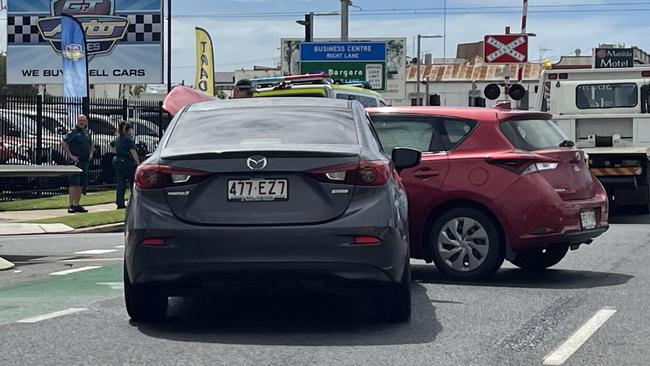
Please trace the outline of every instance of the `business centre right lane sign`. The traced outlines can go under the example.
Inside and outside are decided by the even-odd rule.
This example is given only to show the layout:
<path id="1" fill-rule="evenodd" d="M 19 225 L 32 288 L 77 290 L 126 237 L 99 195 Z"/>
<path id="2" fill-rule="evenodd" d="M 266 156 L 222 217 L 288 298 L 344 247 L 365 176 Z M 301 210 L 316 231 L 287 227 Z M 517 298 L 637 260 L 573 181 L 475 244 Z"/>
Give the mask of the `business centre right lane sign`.
<path id="1" fill-rule="evenodd" d="M 368 81 L 373 89 L 379 91 L 384 91 L 386 87 L 386 42 L 311 42 L 300 44 L 300 56 L 301 74 L 310 73 L 327 72 L 332 79 L 346 82 L 361 81 Z"/>

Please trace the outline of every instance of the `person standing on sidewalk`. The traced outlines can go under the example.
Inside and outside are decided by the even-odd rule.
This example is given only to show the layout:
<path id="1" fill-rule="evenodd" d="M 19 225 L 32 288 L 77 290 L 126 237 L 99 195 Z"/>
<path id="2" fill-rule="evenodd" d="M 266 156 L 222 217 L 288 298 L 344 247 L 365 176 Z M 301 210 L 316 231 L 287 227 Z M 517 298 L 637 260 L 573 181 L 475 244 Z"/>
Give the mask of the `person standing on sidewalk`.
<path id="1" fill-rule="evenodd" d="M 133 131 L 132 126 L 129 122 L 123 121 L 119 124 L 117 137 L 110 143 L 115 151 L 116 155 L 113 159 L 113 164 L 115 171 L 117 180 L 116 203 L 118 209 L 125 208 L 125 195 L 127 184 L 132 195 L 135 172 L 136 168 L 140 163 L 133 137 Z"/>
<path id="2" fill-rule="evenodd" d="M 88 118 L 84 115 L 80 113 L 77 117 L 77 122 L 75 128 L 65 135 L 61 143 L 63 149 L 67 155 L 81 171 L 80 173 L 70 177 L 69 184 L 69 202 L 68 213 L 84 213 L 88 211 L 80 205 L 80 201 L 83 190 L 88 186 L 88 176 L 89 164 L 93 157 L 93 145 L 87 130 Z"/>
<path id="3" fill-rule="evenodd" d="M 253 95 L 254 89 L 250 80 L 248 79 L 240 79 L 235 85 L 233 92 L 232 99 L 236 99 L 251 98 Z"/>

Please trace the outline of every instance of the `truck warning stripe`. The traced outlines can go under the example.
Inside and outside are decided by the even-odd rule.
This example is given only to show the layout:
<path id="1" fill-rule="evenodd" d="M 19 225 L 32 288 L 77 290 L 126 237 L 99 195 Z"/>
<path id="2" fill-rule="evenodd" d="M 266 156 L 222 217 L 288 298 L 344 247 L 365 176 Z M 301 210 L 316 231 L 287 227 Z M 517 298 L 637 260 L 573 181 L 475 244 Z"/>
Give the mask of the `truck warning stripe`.
<path id="1" fill-rule="evenodd" d="M 596 176 L 632 176 L 641 175 L 643 169 L 639 167 L 621 167 L 619 168 L 590 168 L 591 172 Z"/>

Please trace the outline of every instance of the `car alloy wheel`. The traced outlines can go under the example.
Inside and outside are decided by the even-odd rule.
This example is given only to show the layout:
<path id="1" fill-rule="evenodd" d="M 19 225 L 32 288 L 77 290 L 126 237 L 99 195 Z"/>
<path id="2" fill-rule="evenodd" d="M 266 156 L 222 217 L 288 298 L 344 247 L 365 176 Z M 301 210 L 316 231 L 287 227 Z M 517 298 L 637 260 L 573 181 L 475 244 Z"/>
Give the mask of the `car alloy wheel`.
<path id="1" fill-rule="evenodd" d="M 490 241 L 487 233 L 484 227 L 476 220 L 466 217 L 456 217 L 444 224 L 438 238 L 437 244 L 440 255 L 446 265 L 456 271 L 464 272 L 476 270 L 486 259 L 489 249 Z"/>
<path id="2" fill-rule="evenodd" d="M 456 207 L 449 210 L 440 215 L 431 227 L 430 238 L 431 257 L 437 268 L 449 277 L 459 280 L 480 280 L 496 272 L 502 264 L 505 257 L 505 247 L 498 224 L 487 212 L 470 207 Z"/>

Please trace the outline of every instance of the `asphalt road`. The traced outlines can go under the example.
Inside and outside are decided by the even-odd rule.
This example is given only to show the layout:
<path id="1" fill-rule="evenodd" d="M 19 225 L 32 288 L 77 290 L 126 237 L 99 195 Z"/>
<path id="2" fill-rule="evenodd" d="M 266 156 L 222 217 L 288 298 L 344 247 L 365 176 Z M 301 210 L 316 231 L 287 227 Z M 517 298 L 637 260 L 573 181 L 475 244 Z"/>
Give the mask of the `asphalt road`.
<path id="1" fill-rule="evenodd" d="M 0 365 L 122 364 L 303 365 L 535 365 L 561 363 L 568 365 L 650 365 L 650 317 L 647 313 L 650 298 L 650 217 L 614 217 L 611 230 L 591 245 L 572 252 L 555 268 L 542 274 L 528 275 L 507 264 L 493 277 L 482 283 L 459 283 L 444 279 L 433 266 L 413 261 L 413 320 L 405 325 L 389 325 L 376 322 L 372 316 L 372 304 L 364 293 L 327 295 L 264 287 L 247 291 L 222 291 L 209 298 L 193 299 L 172 298 L 167 322 L 155 325 L 130 323 L 123 306 L 121 277 L 122 237 L 118 234 L 42 236 L 0 239 L 0 255 L 17 263 L 16 269 L 0 273 Z"/>

